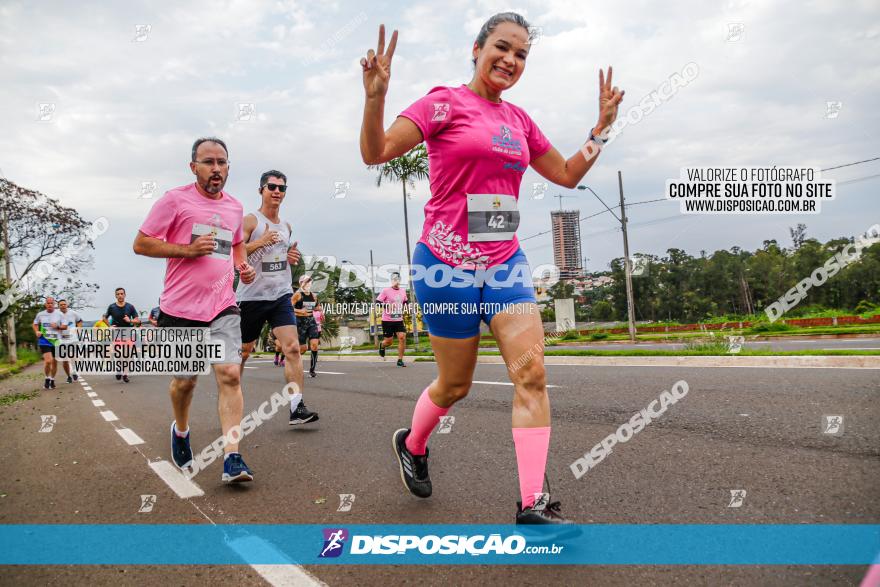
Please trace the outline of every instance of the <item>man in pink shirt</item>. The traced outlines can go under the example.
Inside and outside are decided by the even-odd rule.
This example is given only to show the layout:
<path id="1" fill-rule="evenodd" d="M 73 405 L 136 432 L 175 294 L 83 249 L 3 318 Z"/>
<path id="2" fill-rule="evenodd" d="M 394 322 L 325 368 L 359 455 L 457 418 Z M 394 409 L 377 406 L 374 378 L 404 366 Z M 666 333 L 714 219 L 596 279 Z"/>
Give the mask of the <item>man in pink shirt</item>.
<path id="1" fill-rule="evenodd" d="M 243 408 L 243 398 L 240 383 L 241 344 L 240 315 L 233 290 L 234 269 L 238 269 L 242 283 L 252 283 L 256 272 L 248 264 L 242 233 L 243 207 L 237 200 L 223 190 L 229 170 L 228 152 L 224 142 L 216 138 L 200 138 L 193 144 L 190 168 L 196 179 L 195 183 L 170 190 L 156 202 L 141 227 L 133 245 L 135 254 L 167 259 L 164 289 L 160 299 L 159 327 L 191 328 L 195 327 L 210 328 L 211 343 L 222 342 L 225 347 L 223 357 L 212 361 L 218 389 L 218 408 L 222 431 L 226 440 L 222 482 L 253 481 L 253 474 L 237 451 Z M 193 460 L 188 422 L 189 411 L 197 376 L 175 375 L 171 380 L 170 393 L 174 416 L 171 426 L 172 458 L 181 470 L 192 466 Z"/>
<path id="2" fill-rule="evenodd" d="M 379 351 L 380 356 L 384 358 L 386 348 L 392 345 L 392 339 L 396 336 L 398 340 L 398 354 L 397 367 L 405 367 L 403 359 L 406 343 L 406 331 L 403 320 L 403 306 L 408 302 L 406 292 L 400 287 L 400 278 L 399 273 L 392 273 L 391 278 L 391 287 L 384 288 L 377 298 L 378 302 L 383 304 L 382 324 L 384 339 L 380 344 Z"/>

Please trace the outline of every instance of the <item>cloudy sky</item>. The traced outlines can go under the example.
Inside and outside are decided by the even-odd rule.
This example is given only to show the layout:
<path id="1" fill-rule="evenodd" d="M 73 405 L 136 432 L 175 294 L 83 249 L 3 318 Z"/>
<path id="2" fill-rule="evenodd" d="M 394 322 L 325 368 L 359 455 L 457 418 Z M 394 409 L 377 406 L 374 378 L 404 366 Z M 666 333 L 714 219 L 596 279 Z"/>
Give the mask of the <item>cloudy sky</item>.
<path id="1" fill-rule="evenodd" d="M 580 0 L 399 2 L 302 2 L 291 0 L 140 2 L 2 2 L 0 6 L 0 123 L 0 171 L 9 180 L 54 196 L 89 219 L 106 216 L 111 227 L 97 242 L 95 267 L 87 278 L 101 285 L 92 300 L 96 309 L 112 302 L 113 287 L 124 285 L 139 310 L 154 306 L 161 289 L 165 263 L 133 255 L 130 243 L 154 200 L 167 189 L 190 182 L 189 151 L 195 137 L 214 134 L 228 141 L 232 165 L 226 189 L 251 210 L 258 206 L 257 186 L 261 171 L 275 167 L 288 173 L 290 186 L 284 209 L 303 251 L 367 265 L 371 248 L 377 263 L 405 263 L 401 186 L 375 186 L 375 172 L 361 164 L 358 141 L 363 95 L 358 59 L 375 44 L 379 22 L 401 31 L 385 113 L 387 122 L 433 86 L 465 84 L 471 76 L 470 50 L 483 20 L 503 10 L 517 10 L 542 31 L 519 84 L 503 97 L 527 110 L 558 149 L 568 157 L 584 142 L 597 117 L 597 69 L 613 63 L 616 83 L 627 91 L 622 114 L 688 63 L 697 63 L 700 75 L 641 121 L 626 128 L 583 181 L 609 202 L 617 200 L 617 169 L 622 171 L 628 203 L 661 198 L 666 181 L 686 166 L 806 166 L 825 168 L 879 156 L 880 6 L 875 1 L 837 2 L 585 2 Z M 770 237 L 788 244 L 788 227 L 805 221 L 809 235 L 821 239 L 861 233 L 880 219 L 880 161 L 826 172 L 838 181 L 838 197 L 813 216 L 682 216 L 674 202 L 631 207 L 630 250 L 658 255 L 675 246 L 693 254 L 736 246 L 754 248 Z M 592 195 L 551 185 L 542 199 L 533 198 L 533 182 L 543 181 L 531 170 L 525 173 L 521 193 L 520 238 L 550 230 L 549 212 L 561 203 L 588 216 L 604 209 Z M 588 269 L 602 271 L 623 250 L 615 219 L 606 213 L 581 223 Z M 532 265 L 552 262 L 551 236 L 546 234 L 522 243 Z M 410 233 L 417 239 L 429 190 L 426 183 L 417 185 L 410 203 Z M 156 182 L 155 199 L 141 197 L 143 182 Z M 335 182 L 351 182 L 345 198 L 334 198 Z M 251 120 L 239 120 L 240 104 L 254 104 Z M 49 120 L 39 120 L 39 104 L 51 104 Z M 839 110 L 829 115 L 827 102 L 840 102 Z"/>

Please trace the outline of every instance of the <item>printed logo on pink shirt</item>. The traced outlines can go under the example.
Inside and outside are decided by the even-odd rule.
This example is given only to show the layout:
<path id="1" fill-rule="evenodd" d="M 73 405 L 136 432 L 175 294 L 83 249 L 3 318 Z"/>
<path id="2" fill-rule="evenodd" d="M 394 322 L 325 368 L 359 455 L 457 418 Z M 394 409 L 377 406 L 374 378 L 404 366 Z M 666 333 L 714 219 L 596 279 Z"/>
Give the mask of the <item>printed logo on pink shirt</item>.
<path id="1" fill-rule="evenodd" d="M 492 139 L 493 145 L 492 151 L 517 156 L 522 155 L 522 144 L 520 140 L 512 138 L 511 130 L 506 125 L 501 125 L 500 130 L 501 135 L 493 135 Z"/>
<path id="2" fill-rule="evenodd" d="M 433 103 L 434 112 L 433 114 L 432 121 L 445 121 L 450 110 L 450 106 L 449 103 Z"/>
<path id="3" fill-rule="evenodd" d="M 466 265 L 484 266 L 490 264 L 491 260 L 489 255 L 484 255 L 481 249 L 473 246 L 465 240 L 450 226 L 441 221 L 437 221 L 427 236 L 429 246 L 442 259 L 457 266 Z"/>

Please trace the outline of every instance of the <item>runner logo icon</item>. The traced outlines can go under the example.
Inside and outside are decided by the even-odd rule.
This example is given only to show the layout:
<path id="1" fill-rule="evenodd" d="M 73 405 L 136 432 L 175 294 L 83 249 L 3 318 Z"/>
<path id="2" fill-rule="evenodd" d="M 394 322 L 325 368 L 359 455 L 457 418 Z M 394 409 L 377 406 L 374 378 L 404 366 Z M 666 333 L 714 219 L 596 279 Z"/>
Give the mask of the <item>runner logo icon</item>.
<path id="1" fill-rule="evenodd" d="M 324 537 L 323 548 L 319 556 L 321 558 L 327 558 L 338 557 L 342 554 L 345 540 L 349 537 L 348 531 L 340 528 L 336 529 L 330 528 L 324 528 L 323 533 Z"/>

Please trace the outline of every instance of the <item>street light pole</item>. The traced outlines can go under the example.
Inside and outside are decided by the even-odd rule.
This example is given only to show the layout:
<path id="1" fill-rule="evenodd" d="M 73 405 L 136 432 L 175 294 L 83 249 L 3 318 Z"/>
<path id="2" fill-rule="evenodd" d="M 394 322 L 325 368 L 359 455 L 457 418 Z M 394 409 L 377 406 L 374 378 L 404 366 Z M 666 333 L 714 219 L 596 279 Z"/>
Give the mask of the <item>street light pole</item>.
<path id="1" fill-rule="evenodd" d="M 627 303 L 628 329 L 631 342 L 635 342 L 634 305 L 634 300 L 632 286 L 631 271 L 632 267 L 629 253 L 627 229 L 627 220 L 625 210 L 625 203 L 622 185 L 622 176 L 620 171 L 618 171 L 621 216 L 619 218 L 613 211 L 601 198 L 595 191 L 585 185 L 578 185 L 576 189 L 583 190 L 589 190 L 603 205 L 610 214 L 621 224 L 623 236 L 625 280 Z"/>
<path id="2" fill-rule="evenodd" d="M 419 344 L 417 318 L 414 293 L 412 283 L 412 279 L 408 278 L 410 312 L 412 321 L 413 340 L 416 351 Z M 408 223 L 407 198 L 406 187 L 406 179 L 402 180 L 403 194 L 404 215 L 405 225 L 405 230 L 407 261 L 407 266 L 411 265 L 411 256 Z"/>
<path id="3" fill-rule="evenodd" d="M 372 298 L 370 306 L 369 306 L 371 330 L 373 331 L 373 337 L 374 347 L 378 348 L 378 325 L 375 324 L 375 316 L 374 305 L 376 296 L 375 287 L 375 280 L 374 267 L 373 252 L 370 248 L 370 256 L 371 292 Z"/>

